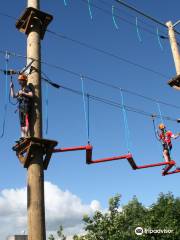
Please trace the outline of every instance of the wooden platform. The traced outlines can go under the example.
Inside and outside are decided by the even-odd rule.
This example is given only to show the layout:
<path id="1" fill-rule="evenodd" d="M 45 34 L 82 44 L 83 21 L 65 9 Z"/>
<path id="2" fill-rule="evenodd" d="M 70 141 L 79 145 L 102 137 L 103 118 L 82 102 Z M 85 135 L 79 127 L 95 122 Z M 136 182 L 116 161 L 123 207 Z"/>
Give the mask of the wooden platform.
<path id="1" fill-rule="evenodd" d="M 42 151 L 43 153 L 43 165 L 45 170 L 47 169 L 53 152 L 54 148 L 58 143 L 57 141 L 47 139 L 43 139 L 32 137 L 28 137 L 30 138 L 26 138 L 22 141 L 13 146 L 13 150 L 16 151 L 16 154 L 20 161 L 26 169 L 29 165 L 30 164 L 34 157 L 34 153 L 37 151 Z"/>
<path id="2" fill-rule="evenodd" d="M 19 29 L 20 32 L 23 32 L 28 35 L 31 30 L 33 25 L 34 25 L 38 22 L 37 21 L 41 24 L 41 29 L 40 36 L 42 40 L 46 31 L 47 27 L 52 20 L 53 18 L 53 16 L 49 14 L 36 9 L 32 7 L 27 7 L 24 12 L 21 17 L 20 17 L 16 23 L 16 28 Z"/>
<path id="3" fill-rule="evenodd" d="M 168 84 L 172 87 L 178 90 L 180 90 L 180 75 L 178 75 L 172 78 L 172 79 L 168 81 Z"/>

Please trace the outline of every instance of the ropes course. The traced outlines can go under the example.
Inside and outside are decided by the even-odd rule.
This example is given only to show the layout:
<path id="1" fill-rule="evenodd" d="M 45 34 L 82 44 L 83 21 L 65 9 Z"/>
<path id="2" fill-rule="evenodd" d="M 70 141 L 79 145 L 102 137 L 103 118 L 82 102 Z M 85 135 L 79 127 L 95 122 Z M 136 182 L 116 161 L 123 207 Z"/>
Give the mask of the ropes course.
<path id="1" fill-rule="evenodd" d="M 90 144 L 89 133 L 89 103 L 88 106 L 88 110 L 86 106 L 85 96 L 88 97 L 88 103 L 90 98 L 97 100 L 97 98 L 88 93 L 85 93 L 84 88 L 84 78 L 85 77 L 81 76 L 82 90 L 82 92 L 75 90 L 62 86 L 59 87 L 61 88 L 70 91 L 73 93 L 77 94 L 82 96 L 85 121 L 87 136 L 87 141 L 89 143 L 85 146 L 81 146 L 65 148 L 60 148 L 54 149 L 54 153 L 62 152 L 75 151 L 82 151 L 82 150 L 86 152 L 86 163 L 89 164 L 94 164 L 107 162 L 126 159 L 129 163 L 133 170 L 138 170 L 148 168 L 156 167 L 165 166 L 165 167 L 162 172 L 162 176 L 165 176 L 170 174 L 179 173 L 180 169 L 176 169 L 172 171 L 170 171 L 175 165 L 176 167 L 176 162 L 172 160 L 168 162 L 162 162 L 150 164 L 142 165 L 137 165 L 130 150 L 130 146 L 129 143 L 130 139 L 130 135 L 127 118 L 126 111 L 126 110 L 130 110 L 131 111 L 125 104 L 124 106 L 123 90 L 119 88 L 121 95 L 121 104 L 120 106 L 123 112 L 123 116 L 125 129 L 125 134 L 126 144 L 128 152 L 127 154 L 116 156 L 106 158 L 102 158 L 93 160 L 92 157 L 93 146 Z M 159 114 L 160 115 L 157 115 L 149 114 L 150 117 L 153 117 L 153 124 L 154 122 L 154 117 L 158 117 L 162 120 L 164 119 L 168 120 L 168 117 L 163 116 L 161 111 L 160 104 L 156 102 Z M 108 100 L 99 98 L 98 100 L 107 103 Z M 135 111 L 141 114 L 139 110 L 136 109 Z M 117 107 L 117 102 L 116 105 Z"/>
<path id="2" fill-rule="evenodd" d="M 116 19 L 118 19 L 123 22 L 127 23 L 127 24 L 132 26 L 136 26 L 135 20 L 134 22 L 128 20 L 120 15 L 114 14 L 114 12 L 115 10 L 119 12 L 120 10 L 119 8 L 115 7 L 113 7 L 114 9 L 113 8 L 113 13 L 112 15 L 112 6 L 115 6 L 107 3 L 103 3 L 109 6 L 109 10 L 111 7 L 111 11 L 103 8 L 98 5 L 94 3 L 91 3 L 91 7 L 100 11 L 106 15 L 113 17 Z M 139 26 L 139 28 L 140 28 L 144 31 L 152 35 L 156 36 L 156 34 L 152 29 L 155 27 L 146 23 L 141 20 L 142 25 Z M 80 0 L 81 2 L 86 3 L 87 3 L 86 0 Z M 135 16 L 129 15 L 135 19 L 137 17 Z M 163 33 L 165 32 L 161 31 L 162 34 L 165 34 Z M 98 1 L 102 2 L 101 0 Z M 150 28 L 148 27 L 149 25 L 150 27 Z M 165 35 L 160 35 L 163 36 Z"/>
<path id="3" fill-rule="evenodd" d="M 74 43 L 82 46 L 95 51 L 99 52 L 115 59 L 126 63 L 135 67 L 137 67 L 144 70 L 148 72 L 154 73 L 154 74 L 166 79 L 170 77 L 162 73 L 150 68 L 137 63 L 125 58 L 119 56 L 111 52 L 106 51 L 106 50 L 95 47 L 91 45 L 78 40 L 73 39 L 65 35 L 54 32 L 55 31 L 48 30 L 49 33 L 55 35 L 55 36 L 60 38 Z M 140 34 L 139 32 L 139 36 L 140 38 Z"/>
<path id="4" fill-rule="evenodd" d="M 81 96 L 83 101 L 83 108 L 87 140 L 87 145 L 85 146 L 70 147 L 64 148 L 57 148 L 51 149 L 53 153 L 73 151 L 86 151 L 86 164 L 93 164 L 125 159 L 128 161 L 133 170 L 140 170 L 140 169 L 164 166 L 162 173 L 163 176 L 180 172 L 180 169 L 171 170 L 177 163 L 173 160 L 143 165 L 137 165 L 132 153 L 130 143 L 130 131 L 127 116 L 127 111 L 139 114 L 151 118 L 153 121 L 153 129 L 157 138 L 155 122 L 154 124 L 155 119 L 159 119 L 163 125 L 165 119 L 166 120 L 175 122 L 179 122 L 179 119 L 171 118 L 173 117 L 163 115 L 160 104 L 175 108 L 180 109 L 180 106 L 178 106 L 151 98 L 117 86 L 99 80 L 88 76 L 85 74 L 81 74 L 66 68 L 43 61 L 40 61 L 40 63 L 81 78 L 81 91 L 63 85 L 58 83 L 55 83 L 49 79 L 45 73 L 43 73 L 44 77 L 41 79 L 45 81 L 45 117 L 46 127 L 45 131 L 48 135 L 48 128 L 49 124 L 48 117 L 49 96 L 48 91 L 49 85 L 61 90 L 62 89 Z M 93 147 L 90 143 L 90 118 L 89 116 L 90 112 L 89 107 L 90 103 L 90 99 L 96 101 L 115 107 L 119 108 L 122 110 L 127 153 L 121 155 L 97 159 L 93 160 L 92 155 Z M 92 7 L 96 8 L 109 15 L 111 14 L 113 25 L 117 31 L 119 28 L 117 19 L 122 20 L 136 27 L 136 32 L 139 43 L 142 43 L 142 36 L 140 29 L 148 32 L 156 36 L 160 49 L 163 50 L 163 46 L 160 39 L 166 39 L 168 36 L 161 35 L 162 31 L 156 26 L 156 32 L 152 32 L 148 29 L 141 26 L 138 22 L 145 23 L 136 16 L 135 17 L 135 22 L 133 23 L 124 19 L 114 12 L 118 9 L 113 5 L 111 5 L 111 12 L 96 5 L 90 0 L 82 0 L 80 1 L 87 3 L 90 19 L 93 20 L 93 14 Z M 74 43 L 109 56 L 113 58 L 155 74 L 164 78 L 169 78 L 164 74 L 152 69 L 117 55 L 111 52 L 96 47 L 84 42 L 80 41 L 59 33 L 57 33 L 51 30 L 46 30 L 51 34 L 57 37 Z M 93 95 L 85 90 L 85 80 L 111 88 L 119 91 L 121 102 L 117 102 L 112 100 Z M 20 54 L 0 50 L 0 54 L 5 54 L 5 59 L 6 63 L 5 70 L 0 69 L 1 72 L 5 74 L 5 98 L 3 124 L 1 138 L 4 136 L 7 111 L 8 101 L 8 72 L 11 76 L 11 82 L 12 80 L 12 74 L 16 74 L 20 71 L 11 72 L 8 68 L 9 56 L 26 59 L 30 59 L 32 61 L 39 61 L 33 58 L 29 58 Z M 125 92 L 148 100 L 157 104 L 158 114 L 156 114 L 126 105 L 124 99 L 124 94 Z M 115 0 L 124 6 L 156 23 L 156 24 L 167 28 L 167 26 L 156 19 L 119 0 Z M 1 12 L 0 15 L 10 18 L 15 18 Z M 63 0 L 65 8 L 70 3 L 65 0 Z M 180 34 L 177 30 L 176 34 Z M 98 1 L 106 3 L 101 0 Z M 29 66 L 25 67 L 29 69 Z"/>
<path id="5" fill-rule="evenodd" d="M 176 166 L 176 162 L 172 160 L 168 162 L 162 162 L 144 165 L 137 165 L 130 151 L 129 140 L 129 134 L 130 136 L 129 129 L 127 119 L 126 110 L 125 108 L 123 95 L 122 90 L 120 90 L 121 96 L 121 100 L 123 115 L 125 130 L 126 146 L 127 144 L 128 153 L 123 155 L 115 156 L 106 158 L 102 158 L 94 160 L 92 159 L 92 155 L 93 147 L 90 143 L 89 134 L 89 116 L 87 119 L 87 111 L 85 101 L 85 96 L 91 97 L 91 95 L 87 95 L 84 91 L 83 79 L 81 76 L 82 86 L 82 94 L 78 92 L 78 94 L 81 94 L 83 99 L 83 103 L 85 120 L 86 125 L 87 137 L 88 144 L 85 146 L 81 146 L 65 148 L 58 148 L 53 150 L 54 153 L 64 152 L 73 151 L 86 151 L 86 163 L 89 164 L 94 164 L 107 162 L 126 159 L 129 163 L 133 170 L 138 170 L 148 168 L 163 166 L 165 166 L 165 167 L 162 172 L 162 176 L 163 176 L 180 172 L 180 169 L 175 169 L 174 171 L 170 171 L 172 167 Z M 162 118 L 162 114 L 158 117 Z M 89 110 L 88 108 L 88 112 L 89 114 Z M 161 112 L 159 108 L 160 114 Z"/>
<path id="6" fill-rule="evenodd" d="M 88 93 L 86 93 L 83 91 L 84 96 L 87 96 L 88 95 L 90 99 L 98 101 L 115 107 L 122 108 L 120 109 L 125 108 L 127 112 L 128 111 L 143 115 L 145 116 L 152 117 L 153 115 L 162 120 L 162 118 L 167 120 L 177 122 L 177 119 L 173 118 L 169 116 L 162 116 L 162 114 L 159 110 L 159 114 L 155 114 L 151 112 L 144 111 L 144 110 L 125 105 L 123 105 L 117 102 Z M 117 86 L 105 83 L 96 79 L 91 78 L 86 75 L 80 75 L 84 78 L 93 82 L 96 83 L 115 89 L 123 91 L 136 96 L 144 98 L 157 104 L 163 104 L 167 106 L 175 108 L 180 109 L 180 106 L 175 105 L 148 97 L 131 91 L 126 89 L 123 89 Z M 51 85 L 56 88 L 61 88 L 79 95 L 82 95 L 82 92 L 65 86 L 59 85 L 53 82 L 43 73 L 46 77 L 42 77 L 42 79 L 49 83 Z M 12 56 L 20 57 L 24 57 L 21 55 L 19 55 L 12 53 L 7 52 Z M 80 76 L 78 73 L 72 72 L 69 69 L 68 72 L 79 77 Z M 4 70 L 1 70 L 1 72 L 6 73 L 4 72 L 8 72 Z M 49 64 L 47 63 L 43 62 L 45 63 L 43 64 Z M 84 86 L 81 87 L 84 89 Z"/>
<path id="7" fill-rule="evenodd" d="M 121 88 L 121 86 L 114 85 L 109 83 L 107 83 L 98 79 L 93 78 L 89 76 L 86 74 L 79 74 L 79 73 L 63 67 L 58 65 L 56 65 L 43 61 L 41 61 L 41 63 L 50 67 L 58 70 L 63 71 L 79 78 L 80 75 L 83 75 L 87 80 L 110 88 L 115 89 L 119 91 L 119 89 L 124 89 L 122 90 L 130 94 L 141 97 L 148 100 L 155 102 L 157 102 L 157 100 L 143 95 L 135 92 L 131 91 L 130 90 Z M 28 59 L 27 56 L 23 56 L 23 55 L 12 52 L 8 52 L 9 55 L 13 57 L 24 58 L 24 59 Z M 158 102 L 169 106 L 172 107 L 179 108 L 180 110 L 180 106 L 179 106 L 172 104 L 167 103 L 158 100 Z M 6 51 L 0 50 L 0 54 L 5 54 Z M 0 71 L 4 73 L 4 70 L 0 69 Z M 32 60 L 36 61 L 38 60 L 34 59 Z M 31 58 L 30 58 L 31 60 L 33 59 Z M 167 76 L 166 77 L 167 79 Z"/>

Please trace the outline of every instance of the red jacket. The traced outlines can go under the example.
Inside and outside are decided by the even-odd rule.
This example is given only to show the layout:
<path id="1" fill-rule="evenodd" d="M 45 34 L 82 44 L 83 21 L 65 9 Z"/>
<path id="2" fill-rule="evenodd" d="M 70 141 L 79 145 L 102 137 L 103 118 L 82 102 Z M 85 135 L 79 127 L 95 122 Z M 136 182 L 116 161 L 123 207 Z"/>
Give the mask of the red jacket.
<path id="1" fill-rule="evenodd" d="M 171 131 L 166 131 L 165 133 L 161 133 L 159 136 L 163 143 L 171 144 L 171 138 L 173 134 Z"/>

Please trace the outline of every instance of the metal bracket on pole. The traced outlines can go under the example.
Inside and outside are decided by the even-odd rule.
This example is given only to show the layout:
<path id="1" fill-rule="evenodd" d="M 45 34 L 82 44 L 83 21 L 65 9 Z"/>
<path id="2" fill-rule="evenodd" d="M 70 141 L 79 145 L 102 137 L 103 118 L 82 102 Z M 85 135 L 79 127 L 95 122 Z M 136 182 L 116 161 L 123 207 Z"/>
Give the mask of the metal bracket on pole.
<path id="1" fill-rule="evenodd" d="M 21 75 L 23 73 L 27 73 L 25 74 L 29 75 L 31 71 L 31 67 L 32 63 L 36 60 L 35 59 L 31 59 L 31 62 L 20 71 Z"/>

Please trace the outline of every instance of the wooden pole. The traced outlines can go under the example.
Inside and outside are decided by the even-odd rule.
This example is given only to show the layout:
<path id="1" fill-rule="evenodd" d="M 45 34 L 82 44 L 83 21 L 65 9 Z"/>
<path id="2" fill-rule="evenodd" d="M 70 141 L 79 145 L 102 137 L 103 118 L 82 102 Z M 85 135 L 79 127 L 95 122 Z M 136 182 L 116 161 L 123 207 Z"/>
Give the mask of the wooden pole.
<path id="1" fill-rule="evenodd" d="M 180 56 L 178 47 L 175 34 L 172 22 L 170 21 L 166 23 L 167 28 L 168 26 L 168 31 L 170 43 L 172 52 L 175 65 L 177 75 L 180 75 Z"/>
<path id="2" fill-rule="evenodd" d="M 33 152 L 34 157 L 30 164 L 28 168 L 27 200 L 28 216 L 28 240 L 46 240 L 45 215 L 44 192 L 44 181 L 43 158 L 43 154 L 42 150 L 37 150 Z M 42 109 L 41 86 L 41 42 L 40 38 L 41 22 L 36 18 L 31 27 L 31 29 L 28 35 L 27 40 L 27 57 L 37 59 L 37 61 L 34 61 L 32 65 L 34 67 L 35 71 L 32 72 L 28 78 L 28 83 L 32 83 L 34 90 L 34 104 L 31 115 L 30 120 L 30 135 L 38 138 L 42 138 Z M 39 9 L 40 5 L 40 0 L 27 0 L 27 5 L 34 8 Z"/>

